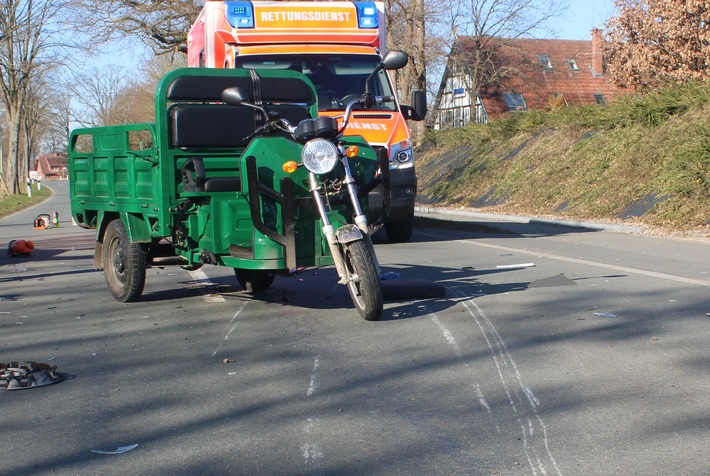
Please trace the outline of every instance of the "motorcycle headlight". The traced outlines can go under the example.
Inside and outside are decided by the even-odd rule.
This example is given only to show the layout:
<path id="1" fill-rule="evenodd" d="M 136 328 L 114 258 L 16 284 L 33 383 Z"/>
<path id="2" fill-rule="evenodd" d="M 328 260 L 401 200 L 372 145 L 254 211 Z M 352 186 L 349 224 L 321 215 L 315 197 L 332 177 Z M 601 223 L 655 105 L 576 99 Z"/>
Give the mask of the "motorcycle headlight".
<path id="1" fill-rule="evenodd" d="M 301 153 L 302 162 L 307 170 L 315 174 L 324 174 L 330 172 L 335 166 L 338 160 L 338 151 L 336 146 L 328 140 L 316 138 L 306 143 Z"/>

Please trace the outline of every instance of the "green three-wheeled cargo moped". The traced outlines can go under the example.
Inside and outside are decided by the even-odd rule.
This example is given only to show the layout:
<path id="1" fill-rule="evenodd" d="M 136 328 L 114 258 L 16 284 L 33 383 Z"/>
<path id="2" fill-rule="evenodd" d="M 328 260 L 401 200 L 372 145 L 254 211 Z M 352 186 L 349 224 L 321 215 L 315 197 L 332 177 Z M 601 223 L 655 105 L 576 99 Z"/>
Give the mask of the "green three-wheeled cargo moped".
<path id="1" fill-rule="evenodd" d="M 233 267 L 242 286 L 254 293 L 269 288 L 276 274 L 299 267 L 335 265 L 341 284 L 347 285 L 355 306 L 364 319 L 379 320 L 383 307 L 376 260 L 366 216 L 368 193 L 377 186 L 378 157 L 362 138 L 343 135 L 351 109 L 375 108 L 389 99 L 366 94 L 349 106 L 344 118 L 317 117 L 316 92 L 304 75 L 289 70 L 217 70 L 189 68 L 170 72 L 159 84 L 156 96 L 156 122 L 73 130 L 69 143 L 70 194 L 73 219 L 82 227 L 96 229 L 95 268 L 103 268 L 109 289 L 117 301 L 135 301 L 142 295 L 147 267 L 173 265 L 194 269 L 206 264 Z"/>

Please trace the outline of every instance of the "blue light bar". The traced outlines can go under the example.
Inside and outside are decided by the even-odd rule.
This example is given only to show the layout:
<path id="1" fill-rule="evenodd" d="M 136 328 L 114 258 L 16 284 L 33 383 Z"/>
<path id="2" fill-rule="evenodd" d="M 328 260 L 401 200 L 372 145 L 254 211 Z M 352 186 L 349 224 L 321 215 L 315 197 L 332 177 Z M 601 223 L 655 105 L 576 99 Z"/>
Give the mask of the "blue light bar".
<path id="1" fill-rule="evenodd" d="M 226 14 L 227 20 L 232 27 L 237 28 L 254 28 L 254 12 L 251 2 L 237 1 L 232 2 L 225 2 L 226 6 Z"/>
<path id="2" fill-rule="evenodd" d="M 356 7 L 358 16 L 358 24 L 359 28 L 377 29 L 379 26 L 378 10 L 374 2 L 362 2 L 358 1 L 353 3 Z"/>

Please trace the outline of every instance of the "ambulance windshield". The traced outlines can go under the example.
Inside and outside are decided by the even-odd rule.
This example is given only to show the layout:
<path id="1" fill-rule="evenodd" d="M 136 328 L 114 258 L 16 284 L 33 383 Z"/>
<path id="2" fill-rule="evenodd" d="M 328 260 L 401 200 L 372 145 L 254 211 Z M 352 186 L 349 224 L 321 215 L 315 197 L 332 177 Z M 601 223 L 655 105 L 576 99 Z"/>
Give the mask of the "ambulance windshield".
<path id="1" fill-rule="evenodd" d="M 317 54 L 303 55 L 270 54 L 266 55 L 252 55 L 235 58 L 237 67 L 252 69 L 288 69 L 300 72 L 308 76 L 316 88 L 319 110 L 323 111 L 334 110 L 344 110 L 349 102 L 359 97 L 365 91 L 365 82 L 373 70 L 379 65 L 381 58 L 376 55 L 351 55 Z M 371 93 L 380 96 L 394 96 L 389 80 L 385 71 L 381 71 L 370 80 L 369 88 Z M 387 110 L 394 111 L 396 107 L 392 102 L 376 107 L 380 110 Z"/>

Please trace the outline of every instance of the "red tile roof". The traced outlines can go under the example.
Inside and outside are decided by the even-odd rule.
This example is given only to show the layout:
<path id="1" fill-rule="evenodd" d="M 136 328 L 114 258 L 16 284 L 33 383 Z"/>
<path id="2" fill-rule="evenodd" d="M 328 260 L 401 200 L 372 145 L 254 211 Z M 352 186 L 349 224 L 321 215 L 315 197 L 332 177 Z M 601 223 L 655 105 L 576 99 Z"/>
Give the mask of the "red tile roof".
<path id="1" fill-rule="evenodd" d="M 633 90 L 616 87 L 603 74 L 603 60 L 601 46 L 601 30 L 592 30 L 592 40 L 520 39 L 502 39 L 496 43 L 495 50 L 491 56 L 500 69 L 510 67 L 511 73 L 494 84 L 483 88 L 480 95 L 487 116 L 494 120 L 510 110 L 505 101 L 504 94 L 509 93 L 521 94 L 527 109 L 544 110 L 554 103 L 554 96 L 563 95 L 564 99 L 560 104 L 575 105 L 588 105 L 597 103 L 597 95 L 602 95 L 606 103 L 612 102 L 621 95 L 632 94 Z M 458 45 L 473 56 L 477 37 L 464 37 Z M 449 81 L 452 71 L 449 63 L 437 101 L 442 100 L 443 89 L 452 87 Z M 464 107 L 465 102 L 454 105 L 448 101 L 436 105 L 444 111 L 449 111 Z M 549 62 L 544 65 L 540 55 L 545 55 Z"/>
<path id="2" fill-rule="evenodd" d="M 68 158 L 66 155 L 55 153 L 40 155 L 36 160 L 36 170 L 40 176 L 49 179 L 59 176 L 65 176 L 68 162 Z"/>
<path id="3" fill-rule="evenodd" d="M 494 118 L 509 110 L 503 97 L 503 93 L 518 93 L 522 95 L 528 109 L 541 110 L 550 105 L 551 96 L 562 93 L 568 105 L 587 105 L 596 103 L 595 94 L 603 94 L 607 103 L 622 95 L 634 92 L 614 86 L 602 73 L 602 59 L 600 45 L 601 35 L 593 33 L 597 37 L 593 40 L 520 39 L 508 40 L 500 45 L 497 52 L 497 57 L 501 64 L 509 64 L 520 72 L 503 79 L 496 85 L 486 88 L 480 93 L 489 117 Z M 551 67 L 547 68 L 541 62 L 539 55 L 547 55 Z M 570 69 L 570 60 L 574 60 L 577 70 Z M 465 48 L 467 42 L 461 42 Z"/>

